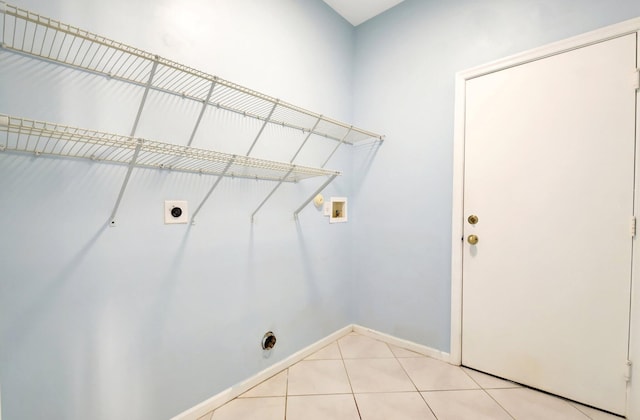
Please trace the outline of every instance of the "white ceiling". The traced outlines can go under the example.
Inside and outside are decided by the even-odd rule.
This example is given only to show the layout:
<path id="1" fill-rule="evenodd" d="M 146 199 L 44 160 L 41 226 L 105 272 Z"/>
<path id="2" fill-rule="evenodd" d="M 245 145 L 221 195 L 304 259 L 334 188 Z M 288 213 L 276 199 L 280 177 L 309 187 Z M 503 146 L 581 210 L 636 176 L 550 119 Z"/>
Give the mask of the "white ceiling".
<path id="1" fill-rule="evenodd" d="M 356 26 L 400 3 L 405 0 L 322 0 L 325 2 L 354 26 Z"/>

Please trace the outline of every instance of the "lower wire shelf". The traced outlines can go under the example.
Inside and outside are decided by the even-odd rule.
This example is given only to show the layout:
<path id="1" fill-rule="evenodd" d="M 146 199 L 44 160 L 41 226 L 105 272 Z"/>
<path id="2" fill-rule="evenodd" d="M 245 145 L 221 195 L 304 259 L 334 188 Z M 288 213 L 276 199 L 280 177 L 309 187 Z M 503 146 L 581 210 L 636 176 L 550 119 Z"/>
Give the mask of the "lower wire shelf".
<path id="1" fill-rule="evenodd" d="M 80 128 L 0 114 L 0 152 L 12 152 L 86 159 L 128 165 L 128 170 L 109 220 L 109 226 L 116 226 L 116 215 L 133 169 L 137 167 L 163 169 L 218 176 L 216 180 L 192 216 L 191 222 L 195 224 L 195 217 L 214 191 L 223 177 L 234 177 L 273 181 L 277 181 L 276 186 L 251 215 L 252 222 L 255 215 L 283 182 L 294 182 L 313 177 L 328 177 L 328 181 L 324 183 L 322 188 L 342 173 L 338 171 L 310 167 L 207 150 Z M 310 200 L 307 200 L 304 205 L 295 212 L 295 217 Z"/>
<path id="2" fill-rule="evenodd" d="M 286 182 L 294 182 L 313 177 L 340 175 L 339 171 L 316 168 L 207 150 L 80 128 L 0 114 L 0 151 L 7 151 L 76 158 L 130 165 L 134 167 L 142 167 L 164 169 L 194 173 Z"/>

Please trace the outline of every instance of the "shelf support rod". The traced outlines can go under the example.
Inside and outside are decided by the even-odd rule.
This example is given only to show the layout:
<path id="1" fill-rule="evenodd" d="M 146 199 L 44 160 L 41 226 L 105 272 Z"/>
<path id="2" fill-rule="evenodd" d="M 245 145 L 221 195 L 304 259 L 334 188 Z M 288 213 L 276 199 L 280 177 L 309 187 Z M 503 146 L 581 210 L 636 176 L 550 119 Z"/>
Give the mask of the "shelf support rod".
<path id="1" fill-rule="evenodd" d="M 270 112 L 264 121 L 264 122 L 257 135 L 245 156 L 249 156 L 252 151 L 258 140 L 262 134 L 266 126 L 270 120 L 275 110 L 279 103 L 278 99 L 274 104 Z"/>
<path id="2" fill-rule="evenodd" d="M 236 155 L 231 159 L 229 161 L 222 172 L 217 179 L 204 198 L 193 214 L 191 218 L 191 225 L 195 224 L 195 218 L 196 216 L 212 194 L 214 190 L 215 190 L 222 179 L 226 174 L 231 166 L 236 160 Z"/>
<path id="3" fill-rule="evenodd" d="M 301 151 L 312 134 L 317 127 L 319 123 L 322 119 L 322 116 L 319 116 L 317 120 L 300 146 L 292 158 L 291 157 L 290 163 L 294 163 L 293 162 Z"/>
<path id="4" fill-rule="evenodd" d="M 141 115 L 143 109 L 147 99 L 148 93 L 152 84 L 155 73 L 157 68 L 158 62 L 158 58 L 156 55 L 156 60 L 154 60 L 148 80 L 145 86 L 145 90 L 133 125 L 130 135 L 130 137 L 134 137 Z"/>
<path id="5" fill-rule="evenodd" d="M 143 139 L 137 139 L 138 144 L 137 144 L 132 158 L 129 163 L 127 172 L 119 193 L 117 200 L 111 214 L 110 219 L 110 226 L 116 226 L 115 217 L 118 210 L 125 191 L 133 170 L 143 143 Z"/>
<path id="6" fill-rule="evenodd" d="M 133 170 L 139 154 L 142 144 L 142 139 L 138 139 L 138 143 L 135 150 L 132 158 L 129 164 L 127 172 L 115 204 L 110 217 L 110 226 L 116 226 L 115 218 Z M 158 64 L 157 55 L 155 60 L 154 60 L 141 102 L 129 137 L 133 137 L 135 135 L 142 111 L 144 107 Z"/>
<path id="7" fill-rule="evenodd" d="M 341 140 L 328 157 L 322 165 L 321 168 L 324 168 L 331 158 L 342 144 L 346 141 L 346 139 L 351 132 L 353 128 L 353 126 L 351 126 L 347 132 Z"/>
<path id="8" fill-rule="evenodd" d="M 312 195 L 294 212 L 294 218 L 297 219 L 300 212 L 319 194 L 339 175 L 337 173 L 330 176 Z"/>
<path id="9" fill-rule="evenodd" d="M 254 218 L 256 214 L 269 199 L 289 176 L 295 168 L 295 165 L 291 167 L 291 168 L 272 190 L 259 205 L 253 213 L 252 212 L 251 218 L 251 222 L 253 223 L 254 222 Z"/>
<path id="10" fill-rule="evenodd" d="M 191 146 L 204 114 L 216 84 L 216 80 L 211 82 L 211 85 L 205 100 L 203 101 L 203 105 L 192 132 L 188 142 L 187 146 Z"/>
<path id="11" fill-rule="evenodd" d="M 254 218 L 257 213 L 276 191 L 281 186 L 283 182 L 291 173 L 295 167 L 294 165 L 287 173 L 267 196 L 260 204 L 252 214 L 251 217 L 251 222 L 254 223 Z M 291 159 L 289 163 L 293 163 L 293 162 L 300 152 L 322 119 L 322 116 L 319 116 L 314 125 L 294 155 Z"/>

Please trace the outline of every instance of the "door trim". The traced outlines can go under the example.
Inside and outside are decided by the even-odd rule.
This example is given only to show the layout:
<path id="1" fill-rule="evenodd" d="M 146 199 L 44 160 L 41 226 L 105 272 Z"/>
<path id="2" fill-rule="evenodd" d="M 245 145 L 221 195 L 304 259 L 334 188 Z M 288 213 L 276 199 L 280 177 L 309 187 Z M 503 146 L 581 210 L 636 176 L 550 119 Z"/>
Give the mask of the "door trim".
<path id="1" fill-rule="evenodd" d="M 457 73 L 455 81 L 454 138 L 453 163 L 452 241 L 451 271 L 452 275 L 451 292 L 451 326 L 450 363 L 460 365 L 462 358 L 462 271 L 463 237 L 464 157 L 465 121 L 466 93 L 465 89 L 466 81 L 487 74 L 569 51 L 640 31 L 640 18 L 636 18 L 527 51 Z M 637 314 L 631 318 L 631 331 L 640 331 L 640 301 L 636 297 L 632 302 L 632 313 Z M 632 407 L 631 398 L 627 398 L 627 414 L 630 419 L 630 412 L 640 416 L 640 402 L 636 403 L 637 407 Z M 630 343 L 637 342 L 640 347 L 640 337 L 634 337 L 631 332 Z M 633 269 L 632 285 L 636 284 L 637 270 Z M 640 388 L 640 378 L 636 378 L 634 389 Z M 631 354 L 640 354 L 640 349 L 632 349 Z M 632 381 L 628 388 L 628 396 L 633 395 L 631 388 Z M 635 365 L 640 364 L 640 360 L 635 360 Z M 634 268 L 640 262 L 634 261 Z M 632 81 L 630 74 L 630 89 Z M 636 170 L 636 177 L 640 176 Z"/>

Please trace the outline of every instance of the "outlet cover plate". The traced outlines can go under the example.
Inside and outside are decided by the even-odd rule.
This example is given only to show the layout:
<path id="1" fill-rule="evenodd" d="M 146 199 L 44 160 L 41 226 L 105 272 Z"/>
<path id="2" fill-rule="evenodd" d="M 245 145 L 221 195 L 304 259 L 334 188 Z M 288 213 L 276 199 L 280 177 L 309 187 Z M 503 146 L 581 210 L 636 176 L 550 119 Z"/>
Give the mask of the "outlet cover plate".
<path id="1" fill-rule="evenodd" d="M 188 205 L 187 201 L 173 200 L 166 200 L 164 208 L 164 220 L 165 224 L 188 224 Z M 173 215 L 178 213 L 180 213 L 178 217 Z M 180 211 L 173 210 L 175 209 L 180 209 Z"/>

